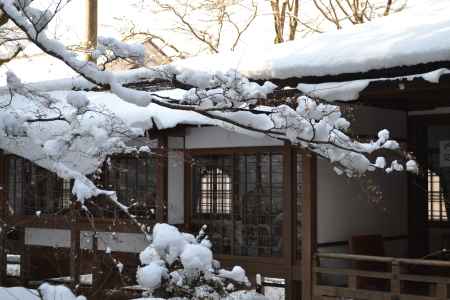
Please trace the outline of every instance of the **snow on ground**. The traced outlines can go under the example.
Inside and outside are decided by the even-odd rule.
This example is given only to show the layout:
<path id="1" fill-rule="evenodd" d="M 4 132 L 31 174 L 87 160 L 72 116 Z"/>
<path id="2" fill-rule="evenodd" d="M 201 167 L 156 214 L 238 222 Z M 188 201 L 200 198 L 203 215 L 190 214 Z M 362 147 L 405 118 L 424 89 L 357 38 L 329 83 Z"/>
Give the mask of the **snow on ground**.
<path id="1" fill-rule="evenodd" d="M 35 290 L 28 289 L 21 287 L 16 287 L 6 288 L 0 287 L 0 299 L 3 300 L 19 300 L 17 299 L 24 300 L 39 300 L 41 299 L 38 294 L 39 293 Z"/>
<path id="2" fill-rule="evenodd" d="M 207 73 L 236 69 L 244 75 L 249 77 L 262 79 L 333 75 L 345 73 L 355 73 L 399 66 L 408 66 L 417 64 L 450 60 L 450 20 L 448 16 L 450 5 L 449 0 L 424 0 L 416 3 L 406 10 L 393 15 L 377 19 L 371 22 L 346 28 L 342 30 L 324 33 L 282 44 L 255 48 L 233 53 L 223 53 L 215 55 L 197 57 L 174 63 L 175 68 L 181 72 L 187 70 L 201 70 Z"/>
<path id="3" fill-rule="evenodd" d="M 86 300 L 86 298 L 82 296 L 75 297 L 72 292 L 67 288 L 63 286 L 54 286 L 46 284 L 42 284 L 39 288 L 40 292 L 43 297 L 43 299 L 40 296 L 37 290 L 24 288 L 25 287 L 12 287 L 8 288 L 0 287 L 0 300 Z"/>
<path id="4" fill-rule="evenodd" d="M 38 288 L 40 292 L 40 293 L 43 297 L 43 300 L 88 300 L 83 296 L 75 296 L 70 289 L 62 285 L 52 285 L 45 283 Z"/>
<path id="5" fill-rule="evenodd" d="M 280 299 L 276 299 L 268 298 L 262 295 L 258 294 L 253 291 L 239 291 L 231 294 L 224 298 L 221 298 L 221 300 L 278 300 Z M 137 298 L 132 300 L 166 300 L 161 298 L 156 298 L 146 297 L 144 298 Z M 189 300 L 185 298 L 168 298 L 170 299 L 165 299 L 168 300 Z"/>

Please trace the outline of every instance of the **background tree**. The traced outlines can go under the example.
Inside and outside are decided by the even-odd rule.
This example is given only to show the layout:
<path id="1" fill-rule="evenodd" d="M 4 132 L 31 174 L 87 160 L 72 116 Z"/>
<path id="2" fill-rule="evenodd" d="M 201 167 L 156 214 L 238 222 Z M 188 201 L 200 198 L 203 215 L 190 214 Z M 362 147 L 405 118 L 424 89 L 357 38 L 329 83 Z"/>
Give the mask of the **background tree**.
<path id="1" fill-rule="evenodd" d="M 299 19 L 300 0 L 282 0 L 280 3 L 280 0 L 272 0 L 270 1 L 273 14 L 274 22 L 275 36 L 274 43 L 281 43 L 285 41 L 285 39 L 290 40 L 294 40 L 297 32 L 298 21 Z M 285 34 L 285 30 L 286 26 L 288 30 L 287 34 Z"/>
<path id="2" fill-rule="evenodd" d="M 16 57 L 22 50 L 22 46 L 18 43 L 21 39 L 20 36 L 16 30 L 8 24 L 9 18 L 2 12 L 0 12 L 0 51 L 3 53 L 0 57 L 0 66 L 10 61 Z"/>
<path id="3" fill-rule="evenodd" d="M 164 32 L 144 32 L 140 30 L 133 20 L 124 20 L 128 25 L 128 29 L 123 32 L 126 41 L 135 37 L 152 39 L 160 43 L 176 53 L 172 56 L 181 58 L 200 53 L 217 53 L 222 50 L 235 50 L 245 33 L 253 23 L 259 12 L 258 5 L 258 0 L 208 0 L 204 1 L 180 0 L 169 1 L 165 0 L 153 0 L 149 2 L 141 2 L 140 7 L 147 10 L 152 14 L 166 14 L 169 20 L 173 21 L 168 30 Z M 173 37 L 174 33 L 186 37 L 190 40 L 190 45 L 184 45 L 180 42 L 174 41 Z M 197 49 L 193 49 L 192 45 L 197 45 Z"/>
<path id="4" fill-rule="evenodd" d="M 361 24 L 370 21 L 375 18 L 388 15 L 400 11 L 405 7 L 407 0 L 331 0 L 327 1 L 323 0 L 312 0 L 317 10 L 326 20 L 334 25 L 337 29 L 341 29 L 347 24 Z"/>

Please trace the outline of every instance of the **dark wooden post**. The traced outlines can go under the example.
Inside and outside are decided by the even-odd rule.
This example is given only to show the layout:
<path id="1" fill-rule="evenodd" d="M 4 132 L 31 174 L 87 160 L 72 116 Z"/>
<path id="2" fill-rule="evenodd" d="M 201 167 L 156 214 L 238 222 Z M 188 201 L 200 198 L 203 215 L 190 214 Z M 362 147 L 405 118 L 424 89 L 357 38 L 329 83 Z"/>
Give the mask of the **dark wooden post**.
<path id="1" fill-rule="evenodd" d="M 6 245 L 6 228 L 3 223 L 2 225 L 1 223 L 0 234 L 0 285 L 4 285 L 6 281 L 6 272 L 7 264 Z"/>
<path id="2" fill-rule="evenodd" d="M 100 288 L 102 269 L 101 263 L 100 256 L 101 255 L 98 250 L 98 238 L 96 232 L 94 232 L 92 236 L 92 274 L 93 278 L 92 283 L 91 295 L 90 299 L 99 299 L 100 291 L 99 293 Z"/>
<path id="3" fill-rule="evenodd" d="M 439 299 L 447 299 L 448 291 L 448 287 L 446 283 L 438 283 L 436 286 L 436 297 Z"/>
<path id="4" fill-rule="evenodd" d="M 7 259 L 6 252 L 6 238 L 7 240 L 6 232 L 7 228 L 6 219 L 7 199 L 6 188 L 7 176 L 6 169 L 6 161 L 4 156 L 3 151 L 0 150 L 0 219 L 1 217 L 0 224 L 0 285 L 4 285 L 6 278 Z"/>
<path id="5" fill-rule="evenodd" d="M 73 202 L 71 210 L 71 230 L 70 235 L 71 239 L 70 248 L 70 274 L 72 282 L 72 288 L 75 288 L 79 284 L 80 280 L 80 232 L 78 221 L 78 211 L 77 207 L 76 202 Z"/>
<path id="6" fill-rule="evenodd" d="M 392 295 L 392 299 L 399 299 L 400 297 L 401 291 L 400 272 L 400 265 L 398 261 L 397 260 L 393 260 L 391 266 L 392 280 L 391 278 L 390 287 Z"/>
<path id="7" fill-rule="evenodd" d="M 28 281 L 30 277 L 31 272 L 30 267 L 31 269 L 31 259 L 30 255 L 29 250 L 26 244 L 26 228 L 22 227 L 17 227 L 16 229 L 18 233 L 19 237 L 20 260 L 20 281 L 22 282 L 23 286 L 27 286 L 28 285 Z"/>
<path id="8" fill-rule="evenodd" d="M 163 137 L 159 136 L 158 139 L 158 145 L 160 149 L 161 154 L 160 156 L 161 158 L 157 160 L 157 164 L 156 171 L 157 175 L 156 186 L 157 190 L 156 192 L 157 198 L 155 203 L 156 205 L 155 217 L 157 222 L 167 222 L 167 214 L 168 216 L 167 207 L 167 176 L 168 154 L 169 153 L 168 146 L 168 142 L 167 137 Z"/>
<path id="9" fill-rule="evenodd" d="M 316 218 L 317 214 L 316 203 L 316 185 L 317 181 L 316 170 L 316 157 L 310 154 L 306 154 L 304 157 L 304 196 L 303 215 L 302 238 L 302 299 L 307 300 L 312 299 L 313 293 L 313 258 L 317 248 L 316 233 L 317 235 L 316 224 Z"/>
<path id="10" fill-rule="evenodd" d="M 409 257 L 417 258 L 425 256 L 429 251 L 429 234 L 427 222 L 428 222 L 427 181 L 427 177 L 425 172 L 425 176 L 408 175 L 408 251 Z M 428 133 L 426 123 L 417 118 L 410 118 L 408 124 L 408 144 L 409 150 L 416 154 L 417 160 L 426 172 L 428 151 L 427 147 Z"/>
<path id="11" fill-rule="evenodd" d="M 292 271 L 295 260 L 295 250 L 296 218 L 295 214 L 296 210 L 295 186 L 294 188 L 295 180 L 292 180 L 296 174 L 296 169 L 295 160 L 293 156 L 293 150 L 290 144 L 285 144 L 283 151 L 283 173 L 284 175 L 283 180 L 284 184 L 283 211 L 283 255 L 286 261 L 287 267 L 289 271 L 287 278 L 285 279 L 287 283 L 286 295 L 285 299 L 294 300 L 298 299 L 298 295 L 296 295 L 295 283 L 293 277 Z"/>

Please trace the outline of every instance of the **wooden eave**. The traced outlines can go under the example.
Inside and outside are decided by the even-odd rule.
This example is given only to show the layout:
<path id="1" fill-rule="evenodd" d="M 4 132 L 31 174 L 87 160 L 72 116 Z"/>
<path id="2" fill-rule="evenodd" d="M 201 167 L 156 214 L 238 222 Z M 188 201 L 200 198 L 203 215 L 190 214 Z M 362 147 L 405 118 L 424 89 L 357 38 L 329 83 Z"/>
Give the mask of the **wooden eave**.
<path id="1" fill-rule="evenodd" d="M 434 83 L 427 81 L 421 77 L 417 77 L 413 80 L 403 79 L 376 81 L 371 82 L 368 87 L 361 92 L 358 101 L 364 104 L 379 107 L 406 111 L 429 110 L 441 107 L 450 106 L 450 74 L 445 74 L 440 77 L 439 83 Z"/>
<path id="2" fill-rule="evenodd" d="M 299 83 L 306 84 L 342 83 L 360 80 L 371 80 L 367 88 L 361 91 L 358 99 L 351 101 L 344 99 L 336 102 L 349 103 L 359 102 L 366 105 L 392 109 L 408 111 L 421 110 L 428 110 L 445 106 L 450 106 L 450 74 L 445 74 L 441 75 L 438 83 L 429 82 L 420 76 L 444 68 L 450 69 L 450 61 L 440 61 L 442 62 L 424 63 L 411 66 L 403 66 L 383 69 L 371 70 L 367 72 L 353 73 L 346 73 L 335 75 L 315 76 L 311 76 L 282 79 L 271 79 L 269 80 L 285 90 L 276 90 L 271 96 L 277 98 L 298 95 L 299 91 L 295 88 Z M 264 80 L 257 80 L 260 84 Z"/>
<path id="3" fill-rule="evenodd" d="M 281 87 L 287 87 L 285 86 L 296 87 L 299 83 L 308 84 L 318 84 L 332 82 L 345 82 L 359 80 L 376 80 L 386 78 L 395 78 L 428 73 L 436 70 L 445 68 L 450 69 L 450 61 L 438 61 L 436 62 L 422 63 L 406 66 L 399 66 L 386 68 L 374 69 L 364 72 L 352 72 L 329 75 L 320 75 L 322 76 L 311 75 L 299 77 L 293 77 L 282 79 L 273 78 L 263 79 L 258 79 L 255 81 L 262 83 L 268 80 Z"/>

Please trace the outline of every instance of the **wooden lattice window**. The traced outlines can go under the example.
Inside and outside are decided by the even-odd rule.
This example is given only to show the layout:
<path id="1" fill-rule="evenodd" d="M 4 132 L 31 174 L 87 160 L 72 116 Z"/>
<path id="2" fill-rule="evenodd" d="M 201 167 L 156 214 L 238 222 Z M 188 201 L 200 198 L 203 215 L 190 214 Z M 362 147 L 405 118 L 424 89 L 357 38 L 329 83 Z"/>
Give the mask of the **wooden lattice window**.
<path id="1" fill-rule="evenodd" d="M 96 185 L 102 188 L 116 191 L 119 202 L 130 207 L 130 212 L 142 221 L 147 220 L 151 221 L 156 219 L 156 212 L 159 201 L 157 201 L 157 184 L 158 180 L 157 171 L 157 165 L 159 161 L 156 157 L 144 154 L 139 157 L 127 156 L 119 156 L 108 159 L 101 171 L 96 177 Z M 87 206 L 92 214 L 97 217 L 110 218 L 126 218 L 126 214 L 102 196 L 87 202 Z"/>
<path id="2" fill-rule="evenodd" d="M 57 175 L 42 168 L 30 161 L 13 155 L 6 155 L 8 181 L 7 182 L 8 202 L 9 210 L 12 215 L 33 215 L 39 212 L 46 214 L 62 213 L 69 208 L 71 199 L 71 185 L 70 181 L 66 181 L 57 177 Z"/>
<path id="3" fill-rule="evenodd" d="M 6 156 L 8 178 L 7 182 L 8 202 L 9 210 L 12 215 L 35 215 L 38 211 L 44 214 L 63 214 L 67 212 L 73 199 L 72 191 L 73 181 L 58 178 L 56 174 L 42 168 L 30 161 L 13 155 Z M 155 220 L 158 202 L 157 197 L 157 166 L 158 160 L 154 157 L 148 155 L 144 157 L 114 157 L 108 160 L 100 173 L 92 176 L 98 187 L 116 191 L 120 202 L 130 207 L 130 212 L 142 220 Z M 89 199 L 86 203 L 90 213 L 96 217 L 112 218 L 119 217 L 126 217 L 126 215 L 109 201 L 100 196 L 95 199 Z"/>
<path id="4" fill-rule="evenodd" d="M 192 222 L 196 230 L 205 224 L 209 227 L 209 236 L 212 241 L 215 252 L 222 254 L 226 254 L 246 256 L 280 256 L 282 252 L 282 236 L 284 187 L 283 172 L 283 154 L 269 151 L 256 151 L 252 153 L 234 153 L 230 150 L 230 154 L 216 155 L 194 156 L 194 161 L 192 169 L 192 209 L 193 213 Z"/>
<path id="5" fill-rule="evenodd" d="M 428 187 L 428 222 L 448 222 L 448 208 L 450 204 L 447 201 L 444 195 L 444 190 L 443 190 L 440 176 L 434 172 L 428 169 L 427 179 Z"/>
<path id="6" fill-rule="evenodd" d="M 232 194 L 232 190 L 231 177 L 219 168 L 211 168 L 205 170 L 200 179 L 200 196 L 197 208 L 197 213 L 206 214 L 214 213 L 215 214 L 231 214 Z"/>

